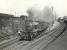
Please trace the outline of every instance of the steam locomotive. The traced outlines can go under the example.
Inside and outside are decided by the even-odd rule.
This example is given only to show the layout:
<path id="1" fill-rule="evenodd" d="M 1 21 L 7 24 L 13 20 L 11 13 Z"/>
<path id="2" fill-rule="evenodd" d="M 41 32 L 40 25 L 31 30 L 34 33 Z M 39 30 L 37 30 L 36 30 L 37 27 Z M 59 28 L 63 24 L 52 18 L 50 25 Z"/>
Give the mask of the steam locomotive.
<path id="1" fill-rule="evenodd" d="M 20 31 L 21 37 L 20 41 L 21 40 L 26 40 L 30 41 L 34 39 L 43 32 L 46 31 L 47 27 L 48 29 L 49 24 L 46 22 L 38 21 L 26 20 L 25 23 L 25 30 L 24 31 Z"/>

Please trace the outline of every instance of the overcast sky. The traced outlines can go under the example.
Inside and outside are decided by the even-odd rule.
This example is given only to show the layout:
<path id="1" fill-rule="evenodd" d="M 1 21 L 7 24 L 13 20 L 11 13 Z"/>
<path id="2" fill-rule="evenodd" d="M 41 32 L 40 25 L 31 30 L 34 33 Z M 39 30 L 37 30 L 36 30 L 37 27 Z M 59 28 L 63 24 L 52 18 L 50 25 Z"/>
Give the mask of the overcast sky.
<path id="1" fill-rule="evenodd" d="M 67 0 L 0 0 L 0 13 L 12 14 L 18 16 L 23 15 L 21 14 L 26 14 L 26 10 L 30 7 L 37 4 L 38 6 L 39 4 L 40 8 L 44 7 L 44 5 L 53 6 L 54 7 L 54 11 L 56 11 L 56 13 L 60 16 L 62 16 L 67 15 Z"/>

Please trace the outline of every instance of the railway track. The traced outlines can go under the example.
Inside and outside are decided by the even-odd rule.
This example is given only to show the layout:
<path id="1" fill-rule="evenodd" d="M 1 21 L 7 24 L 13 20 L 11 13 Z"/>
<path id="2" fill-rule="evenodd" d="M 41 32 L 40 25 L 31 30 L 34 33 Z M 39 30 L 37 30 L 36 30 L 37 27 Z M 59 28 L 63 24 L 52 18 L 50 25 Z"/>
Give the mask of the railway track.
<path id="1" fill-rule="evenodd" d="M 6 47 L 8 47 L 8 46 L 13 44 L 17 42 L 18 42 L 19 38 L 18 37 L 14 37 L 14 38 L 7 40 L 3 40 L 5 41 L 0 42 L 0 50 L 1 50 Z"/>
<path id="2" fill-rule="evenodd" d="M 65 29 L 65 25 L 63 24 L 64 25 L 59 24 L 61 25 L 55 27 L 57 28 L 52 31 L 47 33 L 49 34 L 45 36 L 45 35 L 39 39 L 33 42 L 26 46 L 27 47 L 22 48 L 22 50 L 40 50 L 47 45 L 52 41 L 56 39 L 58 36 L 59 38 L 59 34 L 60 36 Z"/>
<path id="3" fill-rule="evenodd" d="M 61 25 L 60 23 L 59 26 L 53 26 L 57 28 L 52 28 L 52 31 L 47 32 L 45 32 L 49 34 L 45 35 L 46 34 L 42 35 L 44 36 L 40 35 L 41 36 L 43 37 L 40 38 L 29 42 L 30 41 L 18 42 L 11 46 L 4 49 L 2 50 L 40 50 L 47 45 L 52 41 L 54 41 L 56 39 L 62 34 L 65 29 L 64 30 L 65 26 L 64 24 Z"/>

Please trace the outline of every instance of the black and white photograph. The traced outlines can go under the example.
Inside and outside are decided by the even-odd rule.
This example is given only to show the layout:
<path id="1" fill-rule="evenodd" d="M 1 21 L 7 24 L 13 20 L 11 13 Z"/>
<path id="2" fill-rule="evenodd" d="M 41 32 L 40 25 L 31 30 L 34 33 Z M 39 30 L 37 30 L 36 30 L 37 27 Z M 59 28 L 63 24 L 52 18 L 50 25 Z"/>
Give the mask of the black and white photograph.
<path id="1" fill-rule="evenodd" d="M 66 7 L 67 3 L 67 0 L 0 0 L 0 50 L 67 50 L 67 5 Z"/>

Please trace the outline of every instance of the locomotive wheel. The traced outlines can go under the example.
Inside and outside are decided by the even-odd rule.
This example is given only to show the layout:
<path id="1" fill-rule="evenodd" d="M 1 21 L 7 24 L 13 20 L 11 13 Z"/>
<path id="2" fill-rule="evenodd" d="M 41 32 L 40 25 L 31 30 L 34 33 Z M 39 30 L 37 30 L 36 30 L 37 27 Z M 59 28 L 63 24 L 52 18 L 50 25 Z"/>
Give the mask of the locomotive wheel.
<path id="1" fill-rule="evenodd" d="M 24 37 L 22 37 L 18 40 L 20 41 L 24 40 Z"/>
<path id="2" fill-rule="evenodd" d="M 33 40 L 35 35 L 33 33 L 31 36 L 31 40 Z"/>
<path id="3" fill-rule="evenodd" d="M 33 34 L 33 40 L 35 38 L 35 34 Z"/>
<path id="4" fill-rule="evenodd" d="M 36 34 L 35 33 L 33 38 L 36 38 Z"/>
<path id="5" fill-rule="evenodd" d="M 31 36 L 29 34 L 28 39 L 30 42 L 31 40 Z"/>

